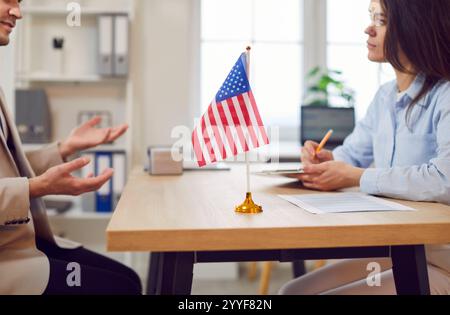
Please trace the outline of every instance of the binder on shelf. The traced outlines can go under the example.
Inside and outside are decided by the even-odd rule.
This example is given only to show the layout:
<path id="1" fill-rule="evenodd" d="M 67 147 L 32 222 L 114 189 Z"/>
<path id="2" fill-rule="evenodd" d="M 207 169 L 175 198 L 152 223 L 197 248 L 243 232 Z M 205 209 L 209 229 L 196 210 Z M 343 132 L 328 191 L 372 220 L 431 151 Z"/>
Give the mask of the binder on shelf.
<path id="1" fill-rule="evenodd" d="M 123 190 L 125 186 L 126 178 L 126 156 L 124 152 L 118 152 L 113 154 L 113 166 L 114 170 L 113 181 L 113 208 L 115 209 L 120 199 Z"/>
<path id="2" fill-rule="evenodd" d="M 112 179 L 108 182 L 96 192 L 86 193 L 81 196 L 81 201 L 83 212 L 111 212 L 115 209 L 124 189 L 127 177 L 126 166 L 126 155 L 125 151 L 109 151 L 105 152 L 87 152 L 81 155 L 90 159 L 92 162 L 81 170 L 81 177 L 86 178 L 91 173 L 97 176 L 103 172 L 106 168 L 114 168 L 114 173 Z"/>
<path id="3" fill-rule="evenodd" d="M 20 137 L 23 143 L 28 144 L 36 144 L 51 143 L 52 129 L 51 113 L 48 98 L 45 90 L 41 89 L 17 89 L 15 94 L 16 96 L 16 102 L 15 106 L 16 112 L 16 125 L 17 125 Z"/>
<path id="4" fill-rule="evenodd" d="M 125 76 L 128 74 L 129 62 L 128 52 L 129 40 L 128 41 L 129 33 L 129 26 L 128 15 L 116 15 L 114 18 L 114 74 L 117 76 Z"/>
<path id="5" fill-rule="evenodd" d="M 96 212 L 96 193 L 94 192 L 89 192 L 91 193 L 86 193 L 81 196 L 81 202 L 82 208 L 84 212 Z M 95 153 L 87 153 L 82 155 L 82 157 L 89 158 L 91 162 L 81 170 L 81 178 L 85 178 L 91 173 L 95 175 L 96 174 L 95 167 L 96 156 Z"/>
<path id="6" fill-rule="evenodd" d="M 113 208 L 113 204 L 112 181 L 110 180 L 101 187 L 96 193 L 96 208 L 97 212 L 112 212 Z M 95 162 L 96 174 L 97 176 L 107 169 L 112 167 L 112 152 L 97 152 L 96 155 Z"/>
<path id="7" fill-rule="evenodd" d="M 99 75 L 106 76 L 112 76 L 114 72 L 113 69 L 114 58 L 113 51 L 114 27 L 114 20 L 113 16 L 109 15 L 102 15 L 98 17 L 98 24 L 99 46 L 99 54 L 98 71 Z"/>

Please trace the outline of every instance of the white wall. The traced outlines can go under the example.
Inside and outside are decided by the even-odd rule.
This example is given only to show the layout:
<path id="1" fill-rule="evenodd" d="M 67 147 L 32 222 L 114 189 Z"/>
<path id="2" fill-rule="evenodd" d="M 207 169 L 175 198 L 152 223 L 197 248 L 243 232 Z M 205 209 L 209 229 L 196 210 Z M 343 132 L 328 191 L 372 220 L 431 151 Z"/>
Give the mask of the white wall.
<path id="1" fill-rule="evenodd" d="M 0 47 L 0 88 L 2 88 L 5 94 L 7 105 L 12 113 L 13 112 L 14 106 L 14 77 L 15 79 L 14 70 L 14 64 L 15 60 L 14 55 L 14 44 L 15 40 L 12 36 L 10 45 Z"/>
<path id="2" fill-rule="evenodd" d="M 199 115 L 196 109 L 200 110 L 199 101 L 198 72 L 199 62 L 199 19 L 198 0 L 138 0 L 136 4 L 136 14 L 132 29 L 132 39 L 131 66 L 134 85 L 134 103 L 132 132 L 135 163 L 141 163 L 148 145 L 164 145 L 171 144 L 175 141 L 170 137 L 172 128 L 178 125 L 192 126 L 194 117 Z"/>

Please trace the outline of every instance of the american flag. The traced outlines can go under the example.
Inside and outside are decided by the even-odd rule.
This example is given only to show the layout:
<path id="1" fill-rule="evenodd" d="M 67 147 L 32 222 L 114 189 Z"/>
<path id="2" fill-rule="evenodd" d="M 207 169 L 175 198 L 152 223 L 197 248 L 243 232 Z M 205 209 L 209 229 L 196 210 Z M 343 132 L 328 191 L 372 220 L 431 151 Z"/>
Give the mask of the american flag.
<path id="1" fill-rule="evenodd" d="M 201 118 L 192 135 L 192 142 L 197 162 L 200 167 L 226 159 L 262 146 L 270 143 L 256 104 L 255 99 L 250 86 L 245 67 L 247 55 L 243 53 L 234 66 L 222 86 L 209 106 L 207 111 Z"/>

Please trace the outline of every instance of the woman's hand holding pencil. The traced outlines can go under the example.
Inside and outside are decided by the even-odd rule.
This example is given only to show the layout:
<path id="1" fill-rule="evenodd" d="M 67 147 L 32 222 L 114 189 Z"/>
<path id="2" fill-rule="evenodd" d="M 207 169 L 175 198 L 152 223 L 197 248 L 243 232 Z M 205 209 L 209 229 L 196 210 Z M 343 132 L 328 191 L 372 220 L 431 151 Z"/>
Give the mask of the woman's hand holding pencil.
<path id="1" fill-rule="evenodd" d="M 334 131 L 330 130 L 323 139 L 320 144 L 313 141 L 306 141 L 302 149 L 301 156 L 301 160 L 304 165 L 313 164 L 319 164 L 324 162 L 333 161 L 334 159 L 332 152 L 328 150 L 323 149 L 333 132 Z"/>
<path id="2" fill-rule="evenodd" d="M 365 170 L 361 168 L 358 168 L 344 162 L 334 161 L 333 152 L 323 149 L 334 131 L 330 130 L 323 139 L 320 144 L 312 141 L 307 141 L 303 147 L 301 159 L 305 168 L 303 168 L 304 173 L 296 176 L 302 182 L 304 187 L 310 189 L 322 191 L 332 191 L 348 187 L 358 186 Z"/>

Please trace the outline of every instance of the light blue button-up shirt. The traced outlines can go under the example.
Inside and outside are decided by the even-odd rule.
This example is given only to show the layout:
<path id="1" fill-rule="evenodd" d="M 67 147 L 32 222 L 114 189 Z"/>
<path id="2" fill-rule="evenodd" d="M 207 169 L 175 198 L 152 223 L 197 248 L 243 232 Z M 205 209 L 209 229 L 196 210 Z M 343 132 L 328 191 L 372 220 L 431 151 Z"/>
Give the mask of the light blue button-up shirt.
<path id="1" fill-rule="evenodd" d="M 407 124 L 406 113 L 408 106 L 421 90 L 425 79 L 423 75 L 418 75 L 403 97 L 397 100 L 397 85 L 395 81 L 386 84 L 380 88 L 368 110 L 364 119 L 358 123 L 353 132 L 346 140 L 342 146 L 335 149 L 333 153 L 335 160 L 342 161 L 361 168 L 368 168 L 364 173 L 360 181 L 361 191 L 370 194 L 417 201 L 432 201 L 441 203 L 450 204 L 450 81 L 442 82 L 437 85 L 413 107 Z"/>

